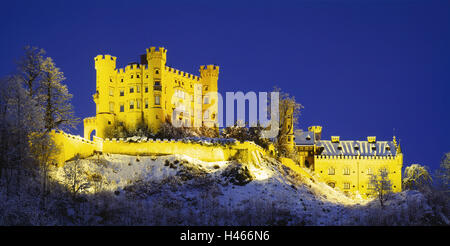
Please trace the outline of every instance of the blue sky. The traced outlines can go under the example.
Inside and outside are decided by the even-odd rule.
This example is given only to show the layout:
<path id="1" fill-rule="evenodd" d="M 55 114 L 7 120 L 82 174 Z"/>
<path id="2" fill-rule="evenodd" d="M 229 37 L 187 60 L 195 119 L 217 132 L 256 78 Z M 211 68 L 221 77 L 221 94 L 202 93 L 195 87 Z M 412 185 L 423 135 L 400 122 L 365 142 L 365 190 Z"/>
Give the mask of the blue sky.
<path id="1" fill-rule="evenodd" d="M 110 54 L 118 57 L 118 67 L 134 61 L 150 46 L 165 46 L 168 50 L 168 65 L 197 75 L 199 66 L 205 64 L 218 64 L 221 68 L 218 91 L 270 91 L 275 85 L 294 96 L 304 107 L 300 120 L 300 128 L 306 129 L 309 125 L 323 125 L 323 136 L 339 135 L 343 139 L 365 139 L 370 135 L 376 135 L 378 140 L 391 140 L 394 127 L 405 154 L 405 165 L 419 163 L 436 168 L 442 155 L 450 150 L 450 98 L 450 1 L 425 0 L 361 1 L 318 1 L 65 1 L 7 1 L 2 3 L 0 19 L 0 77 L 15 71 L 14 60 L 21 56 L 23 46 L 28 45 L 43 47 L 65 74 L 77 116 L 82 118 L 95 115 L 95 109 L 92 96 L 95 89 L 95 74 L 93 59 L 97 54 Z M 82 135 L 81 124 L 74 133 Z"/>

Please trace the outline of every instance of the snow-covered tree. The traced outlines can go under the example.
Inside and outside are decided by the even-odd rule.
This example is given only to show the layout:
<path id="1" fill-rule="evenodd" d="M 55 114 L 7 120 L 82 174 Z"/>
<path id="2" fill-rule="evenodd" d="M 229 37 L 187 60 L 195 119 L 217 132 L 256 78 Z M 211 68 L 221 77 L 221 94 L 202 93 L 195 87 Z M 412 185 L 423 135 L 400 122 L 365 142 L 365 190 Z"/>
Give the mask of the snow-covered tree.
<path id="1" fill-rule="evenodd" d="M 275 146 L 279 155 L 286 157 L 291 157 L 293 153 L 285 147 L 285 143 L 288 141 L 287 136 L 291 130 L 291 128 L 296 126 L 298 123 L 300 114 L 300 110 L 304 107 L 299 103 L 297 103 L 294 96 L 290 96 L 288 93 L 282 92 L 280 88 L 275 87 L 274 90 L 275 92 L 279 92 L 279 128 L 278 135 L 276 139 Z"/>
<path id="2" fill-rule="evenodd" d="M 428 171 L 428 169 L 426 166 L 422 166 L 419 164 L 413 164 L 405 168 L 404 175 L 402 183 L 403 183 L 403 189 L 408 189 L 412 190 L 414 189 L 419 190 L 423 190 L 430 187 L 432 183 L 432 178 Z"/>
<path id="3" fill-rule="evenodd" d="M 43 99 L 43 106 L 45 114 L 44 122 L 46 131 L 48 132 L 53 129 L 62 128 L 74 128 L 79 121 L 74 115 L 73 109 L 70 103 L 72 96 L 68 91 L 67 86 L 61 83 L 65 78 L 63 73 L 55 65 L 52 59 L 49 58 L 44 61 L 44 71 L 40 89 Z"/>
<path id="4" fill-rule="evenodd" d="M 63 168 L 64 174 L 64 180 L 66 184 L 69 188 L 73 198 L 76 198 L 77 195 L 83 191 L 90 187 L 90 183 L 87 180 L 86 172 L 81 162 L 79 153 L 73 159 L 72 161 L 66 163 Z"/>
<path id="5" fill-rule="evenodd" d="M 377 198 L 379 200 L 381 207 L 384 207 L 384 202 L 388 200 L 389 196 L 392 192 L 392 183 L 388 176 L 388 172 L 386 168 L 381 168 L 383 169 L 379 169 L 379 174 L 372 174 L 370 177 L 368 187 L 369 196 Z"/>
<path id="6" fill-rule="evenodd" d="M 436 175 L 439 179 L 441 183 L 443 189 L 447 192 L 449 192 L 450 190 L 450 152 L 449 152 L 445 154 L 444 155 L 441 160 L 439 169 L 436 171 Z"/>

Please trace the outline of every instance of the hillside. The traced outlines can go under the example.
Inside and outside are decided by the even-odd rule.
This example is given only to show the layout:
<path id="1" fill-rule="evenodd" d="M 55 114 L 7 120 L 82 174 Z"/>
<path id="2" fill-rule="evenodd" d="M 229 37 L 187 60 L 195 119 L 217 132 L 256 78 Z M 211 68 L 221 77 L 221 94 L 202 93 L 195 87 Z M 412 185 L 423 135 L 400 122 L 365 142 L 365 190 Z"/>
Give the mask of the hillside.
<path id="1" fill-rule="evenodd" d="M 79 195 L 80 207 L 67 208 L 65 224 L 84 224 L 103 225 L 107 224 L 140 225 L 401 225 L 428 224 L 436 219 L 423 194 L 415 191 L 407 191 L 393 195 L 384 209 L 380 209 L 377 201 L 364 200 L 360 198 L 349 198 L 323 183 L 303 178 L 274 159 L 265 157 L 260 164 L 243 164 L 236 161 L 212 162 L 203 162 L 184 155 L 148 156 L 135 156 L 104 154 L 79 160 L 80 184 L 89 183 L 89 187 Z M 66 168 L 58 168 L 52 175 L 61 183 L 68 182 L 69 175 L 75 161 L 67 163 Z"/>

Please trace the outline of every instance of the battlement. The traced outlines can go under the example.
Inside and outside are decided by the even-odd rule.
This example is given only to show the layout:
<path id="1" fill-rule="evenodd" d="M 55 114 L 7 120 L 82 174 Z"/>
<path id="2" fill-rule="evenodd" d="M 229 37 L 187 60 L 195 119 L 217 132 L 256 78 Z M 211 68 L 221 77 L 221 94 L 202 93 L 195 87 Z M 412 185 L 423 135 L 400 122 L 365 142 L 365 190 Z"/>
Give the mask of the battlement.
<path id="1" fill-rule="evenodd" d="M 397 159 L 397 156 L 390 155 L 382 156 L 375 156 L 377 155 L 369 156 L 357 155 L 353 156 L 343 155 L 315 155 L 314 158 L 320 160 L 393 160 Z"/>
<path id="2" fill-rule="evenodd" d="M 83 120 L 84 124 L 95 124 L 96 120 L 96 117 L 87 117 L 89 118 L 84 118 Z"/>
<path id="3" fill-rule="evenodd" d="M 155 48 L 157 47 L 151 47 L 147 49 L 146 48 L 147 54 L 147 58 L 148 60 L 158 58 L 156 59 L 161 59 L 166 60 L 167 51 L 168 50 L 163 47 L 158 47 L 158 49 Z"/>
<path id="4" fill-rule="evenodd" d="M 199 81 L 200 78 L 198 76 L 182 71 L 181 71 L 177 69 L 166 66 L 165 69 L 165 71 L 169 72 L 174 74 L 185 78 L 194 80 Z"/>
<path id="5" fill-rule="evenodd" d="M 208 65 L 207 64 L 206 69 L 204 65 L 201 65 L 199 70 L 200 72 L 200 77 L 218 77 L 219 73 L 219 66 L 215 65 Z"/>
<path id="6" fill-rule="evenodd" d="M 95 64 L 95 68 L 96 70 L 102 67 L 108 67 L 114 69 L 115 69 L 116 65 L 116 59 L 118 58 L 110 55 L 98 55 L 94 58 Z"/>

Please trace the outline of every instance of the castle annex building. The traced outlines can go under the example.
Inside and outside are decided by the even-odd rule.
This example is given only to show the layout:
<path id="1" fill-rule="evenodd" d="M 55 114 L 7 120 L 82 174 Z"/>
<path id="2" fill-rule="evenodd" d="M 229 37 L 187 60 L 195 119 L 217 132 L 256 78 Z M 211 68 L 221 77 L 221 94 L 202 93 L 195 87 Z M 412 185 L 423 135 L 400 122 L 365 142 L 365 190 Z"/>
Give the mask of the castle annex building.
<path id="1" fill-rule="evenodd" d="M 203 125 L 211 127 L 217 125 L 218 114 L 217 98 L 219 67 L 214 65 L 200 66 L 200 77 L 166 66 L 167 49 L 151 47 L 140 58 L 139 63 L 132 63 L 123 68 L 116 68 L 116 57 L 109 55 L 99 55 L 95 57 L 96 83 L 96 89 L 93 99 L 96 105 L 96 117 L 84 118 L 84 137 L 89 140 L 94 131 L 96 136 L 100 138 L 105 138 L 105 128 L 119 125 L 131 130 L 136 128 L 140 124 L 144 124 L 154 132 L 158 130 L 162 122 L 168 121 L 189 126 L 194 126 L 198 127 Z"/>
<path id="2" fill-rule="evenodd" d="M 306 131 L 296 131 L 294 134 L 295 147 L 300 155 L 300 161 L 302 166 L 314 171 L 322 181 L 334 188 L 338 188 L 345 193 L 354 193 L 358 191 L 362 196 L 367 196 L 369 185 L 369 181 L 371 174 L 379 174 L 379 169 L 385 169 L 388 173 L 388 178 L 391 180 L 393 192 L 401 192 L 401 173 L 403 161 L 403 155 L 401 149 L 394 136 L 392 141 L 377 141 L 376 136 L 370 136 L 365 140 L 361 141 L 349 140 L 341 140 L 339 136 L 332 136 L 330 140 L 321 140 L 322 126 L 312 126 Z"/>

